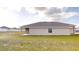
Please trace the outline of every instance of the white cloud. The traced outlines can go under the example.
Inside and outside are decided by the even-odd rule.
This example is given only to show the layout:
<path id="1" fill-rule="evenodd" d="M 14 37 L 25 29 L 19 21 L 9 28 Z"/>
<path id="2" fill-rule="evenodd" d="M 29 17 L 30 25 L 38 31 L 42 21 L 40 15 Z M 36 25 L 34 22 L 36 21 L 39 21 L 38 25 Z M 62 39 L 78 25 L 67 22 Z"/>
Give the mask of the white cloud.
<path id="1" fill-rule="evenodd" d="M 74 12 L 67 12 L 69 13 L 65 12 L 63 12 L 59 14 L 63 17 L 61 18 L 69 18 L 76 15 L 78 14 Z"/>
<path id="2" fill-rule="evenodd" d="M 78 6 L 79 2 L 78 4 L 78 0 L 72 0 L 74 1 L 70 0 L 0 0 L 0 7 L 24 7 L 22 6 L 27 7 L 37 7 L 35 6 L 40 7 L 38 6 L 43 7 L 64 7 L 73 6 L 75 6 L 73 5 Z"/>
<path id="3" fill-rule="evenodd" d="M 17 20 L 17 19 L 16 15 L 8 10 L 4 10 L 3 8 L 0 8 L 0 24 L 1 26 L 5 25 L 6 26 L 11 26 L 9 27 L 14 26 L 18 25 Z"/>
<path id="4" fill-rule="evenodd" d="M 39 15 L 48 17 L 48 19 L 52 20 L 52 21 L 63 21 L 63 20 L 74 16 L 78 14 L 76 12 L 64 12 L 64 8 L 61 7 L 50 7 L 48 8 L 48 7 L 46 7 L 47 9 L 43 11 L 40 11 L 39 7 L 38 9 L 36 9 L 38 11 Z M 39 10 L 38 10 L 39 9 Z"/>
<path id="5" fill-rule="evenodd" d="M 25 24 L 29 24 L 29 23 L 38 22 L 38 21 L 54 21 L 54 20 L 58 21 L 59 20 L 59 21 L 62 21 L 63 19 L 66 19 L 66 18 L 72 17 L 72 16 L 79 15 L 79 14 L 75 13 L 75 12 L 68 12 L 68 13 L 64 12 L 63 11 L 55 15 L 53 15 L 53 17 L 51 18 L 51 17 L 48 18 L 46 15 L 44 15 L 44 12 L 37 11 L 34 9 L 34 7 L 25 7 L 26 11 L 25 11 L 26 12 L 26 15 L 25 16 L 23 16 L 20 14 L 21 7 L 18 7 L 18 8 L 15 7 L 15 8 L 10 8 L 10 7 L 2 7 L 2 8 L 0 8 L 0 24 L 2 26 L 2 25 L 5 25 L 10 27 L 14 27 L 14 26 L 20 26 Z M 62 10 L 63 8 L 60 8 Z M 39 12 L 37 13 L 37 12 Z M 38 14 L 38 13 L 40 13 Z M 51 20 L 51 19 L 53 19 Z M 58 18 L 57 18 L 58 17 Z"/>
<path id="6" fill-rule="evenodd" d="M 37 19 L 39 19 L 40 22 L 42 19 L 48 20 L 46 19 L 52 19 L 47 17 L 46 17 L 43 12 L 39 12 L 39 16 L 38 13 L 35 17 L 35 14 L 33 17 L 33 13 L 34 14 L 39 11 L 34 10 L 33 6 L 34 7 L 47 7 L 49 9 L 51 7 L 57 7 L 62 9 L 63 5 L 64 6 L 70 5 L 69 4 L 73 6 L 71 3 L 73 2 L 71 1 L 73 0 L 65 0 L 67 1 L 63 0 L 65 1 L 60 0 L 62 1 L 58 0 L 0 0 L 0 25 L 13 26 L 17 26 L 15 25 L 19 26 L 21 24 L 21 20 L 23 19 L 19 19 L 18 14 L 18 12 L 20 12 L 21 7 L 27 7 L 25 8 L 29 11 L 27 12 L 30 12 L 30 15 L 28 17 L 30 18 L 25 18 L 26 23 L 25 21 L 24 24 L 29 22 L 29 23 L 33 22 L 38 21 Z M 75 15 L 75 13 L 65 13 L 63 12 L 59 14 L 62 16 L 64 17 L 62 18 L 68 18 Z M 28 21 L 27 20 L 27 19 L 32 19 Z M 55 19 L 56 15 L 55 17 L 52 18 Z M 77 3 L 72 3 L 74 4 L 75 4 Z"/>

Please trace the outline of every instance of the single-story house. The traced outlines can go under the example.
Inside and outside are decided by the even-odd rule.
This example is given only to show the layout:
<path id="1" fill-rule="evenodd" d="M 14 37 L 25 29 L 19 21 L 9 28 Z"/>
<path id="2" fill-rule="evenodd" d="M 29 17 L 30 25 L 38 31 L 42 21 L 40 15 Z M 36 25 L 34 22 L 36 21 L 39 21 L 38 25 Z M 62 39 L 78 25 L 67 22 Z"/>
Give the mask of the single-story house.
<path id="1" fill-rule="evenodd" d="M 6 26 L 1 26 L 0 28 L 0 32 L 4 32 L 15 31 L 22 31 L 18 28 L 10 28 Z"/>
<path id="2" fill-rule="evenodd" d="M 0 32 L 5 32 L 9 30 L 10 28 L 5 26 L 1 26 L 3 27 L 0 27 Z"/>
<path id="3" fill-rule="evenodd" d="M 74 34 L 74 31 L 75 25 L 71 24 L 64 23 L 58 22 L 36 22 L 38 23 L 28 24 L 30 25 L 25 25 L 21 27 L 23 29 L 24 28 L 26 32 L 26 34 L 31 35 L 70 35 Z"/>
<path id="4" fill-rule="evenodd" d="M 10 28 L 9 31 L 13 31 L 17 32 L 22 31 L 18 28 Z"/>

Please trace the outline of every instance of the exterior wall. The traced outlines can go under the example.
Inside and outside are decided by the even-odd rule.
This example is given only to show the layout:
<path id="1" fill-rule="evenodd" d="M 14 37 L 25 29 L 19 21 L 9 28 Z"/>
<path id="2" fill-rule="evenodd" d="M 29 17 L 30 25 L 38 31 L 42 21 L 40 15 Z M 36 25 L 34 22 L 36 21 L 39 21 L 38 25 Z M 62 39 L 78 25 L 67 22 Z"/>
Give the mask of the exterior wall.
<path id="1" fill-rule="evenodd" d="M 22 30 L 18 29 L 1 29 L 0 27 L 0 32 L 4 32 L 11 31 L 17 31 L 17 32 Z"/>
<path id="2" fill-rule="evenodd" d="M 32 35 L 52 35 L 52 33 L 48 33 L 48 30 L 46 29 L 31 29 L 33 28 L 29 29 L 29 34 Z"/>
<path id="3" fill-rule="evenodd" d="M 29 35 L 70 35 L 74 33 L 73 31 L 73 27 L 69 28 L 52 28 L 52 33 L 48 33 L 48 28 L 30 28 L 29 31 Z"/>
<path id="4" fill-rule="evenodd" d="M 0 32 L 5 32 L 9 30 L 10 29 L 4 29 L 0 28 Z"/>
<path id="5" fill-rule="evenodd" d="M 22 30 L 18 29 L 10 29 L 7 31 L 13 31 L 18 32 Z"/>
<path id="6" fill-rule="evenodd" d="M 68 28 L 64 29 L 54 29 L 53 32 L 54 35 L 71 35 L 73 32 L 73 30 Z"/>

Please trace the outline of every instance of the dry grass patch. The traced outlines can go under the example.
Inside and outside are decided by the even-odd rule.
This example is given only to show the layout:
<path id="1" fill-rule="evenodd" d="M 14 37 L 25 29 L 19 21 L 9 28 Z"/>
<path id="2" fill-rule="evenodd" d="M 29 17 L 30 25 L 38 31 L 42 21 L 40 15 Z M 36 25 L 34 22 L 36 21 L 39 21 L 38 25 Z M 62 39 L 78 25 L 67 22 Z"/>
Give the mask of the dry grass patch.
<path id="1" fill-rule="evenodd" d="M 22 36 L 23 33 L 19 32 L 6 32 L 4 33 L 0 33 L 0 50 L 3 51 L 77 51 L 75 50 L 79 51 L 79 35 L 64 36 Z"/>

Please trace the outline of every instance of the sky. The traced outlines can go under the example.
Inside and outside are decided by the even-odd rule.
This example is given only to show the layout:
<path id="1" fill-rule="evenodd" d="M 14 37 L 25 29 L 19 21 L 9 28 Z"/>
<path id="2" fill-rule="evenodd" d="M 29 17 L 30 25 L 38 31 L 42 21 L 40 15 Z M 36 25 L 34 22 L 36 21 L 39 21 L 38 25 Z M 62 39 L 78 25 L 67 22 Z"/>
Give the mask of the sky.
<path id="1" fill-rule="evenodd" d="M 0 0 L 0 26 L 16 27 L 20 27 L 20 26 L 29 24 L 42 21 L 52 21 L 63 22 L 72 24 L 79 25 L 79 7 L 78 6 L 76 7 L 72 6 L 74 5 L 70 6 L 66 6 L 72 3 L 71 1 L 73 0 L 68 0 L 66 1 L 62 0 L 62 4 L 61 1 L 57 0 L 54 1 L 50 0 L 51 1 L 47 0 Z M 66 2 L 70 2 L 69 4 Z"/>

